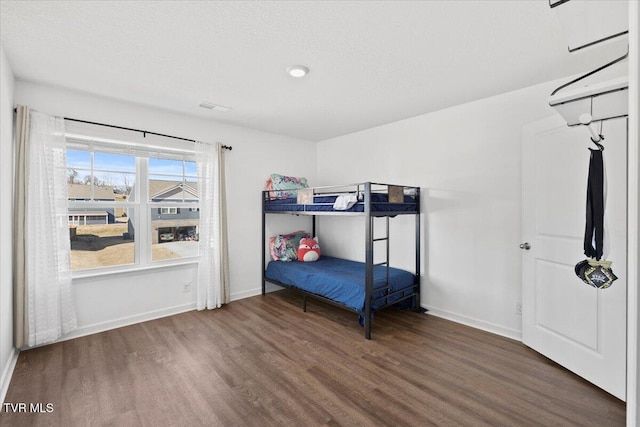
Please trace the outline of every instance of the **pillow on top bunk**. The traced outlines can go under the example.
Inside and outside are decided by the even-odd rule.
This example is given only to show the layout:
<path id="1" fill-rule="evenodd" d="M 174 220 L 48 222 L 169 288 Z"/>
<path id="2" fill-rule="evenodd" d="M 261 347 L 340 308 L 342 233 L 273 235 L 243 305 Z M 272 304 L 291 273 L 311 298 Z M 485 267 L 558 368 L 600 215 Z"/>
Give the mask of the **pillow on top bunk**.
<path id="1" fill-rule="evenodd" d="M 305 188 L 309 188 L 307 179 L 303 177 L 293 177 L 276 174 L 272 174 L 266 184 L 266 189 L 270 191 L 270 197 L 276 199 L 293 198 L 297 197 L 297 189 Z"/>
<path id="2" fill-rule="evenodd" d="M 300 240 L 300 244 L 298 248 L 298 260 L 304 262 L 310 262 L 317 261 L 320 257 L 321 253 L 320 248 L 317 237 L 313 238 L 303 238 Z"/>
<path id="3" fill-rule="evenodd" d="M 270 237 L 270 250 L 271 256 L 274 261 L 294 261 L 298 259 L 297 254 L 301 239 L 311 237 L 309 233 L 306 233 L 303 229 L 289 234 L 281 235 Z"/>

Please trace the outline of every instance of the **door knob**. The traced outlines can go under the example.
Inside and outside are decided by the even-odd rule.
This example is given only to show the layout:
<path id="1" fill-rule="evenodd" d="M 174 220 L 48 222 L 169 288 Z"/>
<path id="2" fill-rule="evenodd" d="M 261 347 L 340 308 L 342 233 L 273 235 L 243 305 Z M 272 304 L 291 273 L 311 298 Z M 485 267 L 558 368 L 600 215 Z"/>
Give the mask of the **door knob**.
<path id="1" fill-rule="evenodd" d="M 519 245 L 520 248 L 525 250 L 529 250 L 531 247 L 530 243 L 526 242 Z"/>

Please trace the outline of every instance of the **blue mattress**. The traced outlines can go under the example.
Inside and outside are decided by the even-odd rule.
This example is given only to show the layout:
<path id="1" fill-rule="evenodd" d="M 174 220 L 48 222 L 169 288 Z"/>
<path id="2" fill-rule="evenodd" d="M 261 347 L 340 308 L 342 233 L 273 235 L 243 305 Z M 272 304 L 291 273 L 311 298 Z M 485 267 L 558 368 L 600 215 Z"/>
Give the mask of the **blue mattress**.
<path id="1" fill-rule="evenodd" d="M 314 196 L 314 204 L 297 204 L 297 198 L 276 199 L 264 201 L 264 210 L 267 212 L 364 212 L 364 202 L 358 202 L 348 210 L 340 211 L 332 208 L 337 196 L 334 195 L 330 196 Z M 412 196 L 404 195 L 404 203 L 389 203 L 387 194 L 371 193 L 371 210 L 374 212 L 417 212 L 417 207 L 416 198 Z"/>
<path id="2" fill-rule="evenodd" d="M 265 274 L 266 279 L 292 286 L 324 297 L 340 303 L 360 313 L 364 312 L 365 290 L 365 263 L 346 260 L 323 255 L 317 262 L 304 262 L 294 261 L 290 262 L 276 261 L 269 262 Z M 415 275 L 407 271 L 395 268 L 389 268 L 389 281 L 392 292 L 405 289 L 407 291 L 390 298 L 390 303 L 412 293 L 415 280 Z M 386 286 L 386 266 L 374 266 L 374 289 Z M 374 291 L 374 299 L 386 295 L 384 290 Z M 385 300 L 373 304 L 373 308 L 379 308 L 385 305 Z"/>

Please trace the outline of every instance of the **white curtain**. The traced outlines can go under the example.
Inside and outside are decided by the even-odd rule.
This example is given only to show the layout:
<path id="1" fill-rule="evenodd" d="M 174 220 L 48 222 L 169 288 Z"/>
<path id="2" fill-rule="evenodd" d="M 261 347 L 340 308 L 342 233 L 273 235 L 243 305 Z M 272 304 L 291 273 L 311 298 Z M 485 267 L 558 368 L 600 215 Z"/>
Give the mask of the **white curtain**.
<path id="1" fill-rule="evenodd" d="M 66 153 L 64 130 L 64 119 L 29 110 L 24 106 L 17 110 L 21 126 L 17 127 L 16 192 L 16 210 L 21 212 L 20 217 L 16 217 L 16 265 L 21 266 L 14 276 L 17 305 L 15 335 L 16 347 L 30 347 L 54 341 L 77 327 L 75 308 L 72 298 L 70 259 L 70 244 L 67 208 Z"/>
<path id="2" fill-rule="evenodd" d="M 197 310 L 218 308 L 229 302 L 229 278 L 225 185 L 224 155 L 221 144 L 196 143 L 195 149 L 199 183 L 200 207 L 199 244 L 199 254 L 197 289 Z"/>

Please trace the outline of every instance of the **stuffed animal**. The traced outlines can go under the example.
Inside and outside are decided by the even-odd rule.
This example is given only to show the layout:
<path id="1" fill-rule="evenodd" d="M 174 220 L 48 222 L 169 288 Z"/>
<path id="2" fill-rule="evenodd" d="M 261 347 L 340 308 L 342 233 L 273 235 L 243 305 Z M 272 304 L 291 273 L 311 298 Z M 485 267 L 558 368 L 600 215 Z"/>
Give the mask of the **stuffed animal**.
<path id="1" fill-rule="evenodd" d="M 298 248 L 298 261 L 308 262 L 317 261 L 320 256 L 320 249 L 317 236 L 316 238 L 303 238 L 300 240 L 300 244 Z"/>

